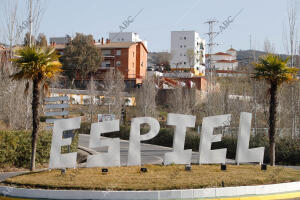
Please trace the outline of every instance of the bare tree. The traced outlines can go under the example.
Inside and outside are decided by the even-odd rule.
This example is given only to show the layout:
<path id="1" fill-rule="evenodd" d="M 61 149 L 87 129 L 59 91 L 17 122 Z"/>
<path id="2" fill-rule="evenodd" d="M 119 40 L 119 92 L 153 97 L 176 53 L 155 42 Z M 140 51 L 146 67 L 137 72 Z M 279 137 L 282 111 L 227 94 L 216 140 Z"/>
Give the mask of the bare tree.
<path id="1" fill-rule="evenodd" d="M 151 77 L 147 77 L 144 81 L 144 82 L 141 88 L 138 89 L 137 94 L 137 107 L 139 111 L 139 113 L 142 113 L 144 117 L 145 116 L 150 116 L 154 117 L 156 113 L 156 104 L 155 99 L 157 92 L 157 90 L 155 82 L 155 79 L 152 75 Z"/>
<path id="2" fill-rule="evenodd" d="M 264 44 L 264 51 L 269 54 L 274 54 L 275 52 L 275 47 L 274 43 L 270 43 L 272 42 L 268 39 L 265 39 Z"/>
<path id="3" fill-rule="evenodd" d="M 197 56 L 192 48 L 190 49 L 188 49 L 186 53 L 190 69 L 194 67 L 195 63 L 195 60 Z"/>
<path id="4" fill-rule="evenodd" d="M 47 40 L 46 36 L 42 33 L 41 32 L 38 36 L 37 41 L 37 45 L 43 47 L 47 47 Z"/>
<path id="5" fill-rule="evenodd" d="M 193 89 L 186 88 L 181 86 L 177 86 L 174 90 L 173 88 L 171 92 L 168 96 L 168 104 L 169 104 L 172 111 L 172 112 L 184 114 L 192 114 L 195 103 L 194 98 L 193 98 L 195 94 Z"/>
<path id="6" fill-rule="evenodd" d="M 171 54 L 168 52 L 159 52 L 157 58 L 156 64 L 160 66 L 162 66 L 165 68 L 163 69 L 168 71 L 170 70 L 170 66 Z"/>
<path id="7" fill-rule="evenodd" d="M 24 97 L 24 91 L 31 85 L 27 85 L 25 81 L 19 82 L 13 81 L 8 77 L 15 72 L 15 69 L 10 61 L 13 55 L 13 47 L 19 43 L 20 41 L 19 19 L 20 17 L 18 10 L 18 0 L 9 0 L 3 2 L 3 7 L 0 9 L 3 15 L 1 18 L 2 19 L 3 29 L 5 33 L 5 37 L 4 42 L 8 42 L 9 46 L 9 53 L 5 52 L 1 57 L 5 57 L 1 62 L 2 69 L 6 69 L 1 73 L 0 84 L 1 89 L 0 94 L 0 104 L 2 105 L 1 110 L 0 118 L 6 122 L 10 128 L 15 129 L 25 128 L 26 130 L 30 124 L 30 94 Z"/>
<path id="8" fill-rule="evenodd" d="M 10 49 L 10 55 L 9 53 L 10 59 L 12 56 L 12 52 L 13 54 L 12 48 L 17 42 L 17 41 L 19 38 L 17 31 L 18 23 L 18 18 L 17 14 L 18 10 L 18 1 L 16 0 L 12 0 L 10 1 L 5 1 L 3 6 L 2 8 L 3 18 L 2 18 L 4 26 L 4 29 L 6 33 L 6 41 L 8 41 Z"/>
<path id="9" fill-rule="evenodd" d="M 290 61 L 290 65 L 291 67 L 295 66 L 295 58 L 297 47 L 297 33 L 296 26 L 297 18 L 296 5 L 295 1 L 290 1 L 288 5 L 287 16 L 288 14 L 288 25 L 287 32 L 285 26 L 283 32 L 283 36 L 284 46 L 287 54 L 291 57 Z M 295 94 L 295 88 L 293 83 L 290 87 L 290 112 L 289 112 L 291 116 L 291 136 L 293 137 L 295 136 L 296 128 L 296 122 L 297 118 L 296 113 L 296 107 L 297 101 L 300 101 L 300 100 Z"/>
<path id="10" fill-rule="evenodd" d="M 27 117 L 27 111 L 26 107 L 27 103 L 26 101 L 26 97 L 24 97 L 24 90 L 30 98 L 30 88 L 27 90 L 25 85 L 27 84 L 23 81 L 22 82 L 12 81 L 7 74 L 0 73 L 0 106 L 1 104 L 0 111 L 0 120 L 4 121 L 10 129 L 27 129 L 31 123 L 30 118 L 30 113 Z M 29 84 L 28 87 L 31 87 Z"/>
<path id="11" fill-rule="evenodd" d="M 124 91 L 125 87 L 123 75 L 118 69 L 110 69 L 105 75 L 104 82 L 105 94 L 105 98 L 109 100 L 105 102 L 109 104 L 109 113 L 114 114 L 118 120 L 121 116 L 121 109 L 125 102 L 124 97 Z"/>
<path id="12" fill-rule="evenodd" d="M 30 47 L 33 43 L 34 45 L 34 41 L 32 41 L 32 38 L 36 38 L 37 35 L 44 11 L 42 4 L 42 0 L 27 0 L 28 12 L 28 18 L 29 24 L 28 22 L 29 43 Z"/>

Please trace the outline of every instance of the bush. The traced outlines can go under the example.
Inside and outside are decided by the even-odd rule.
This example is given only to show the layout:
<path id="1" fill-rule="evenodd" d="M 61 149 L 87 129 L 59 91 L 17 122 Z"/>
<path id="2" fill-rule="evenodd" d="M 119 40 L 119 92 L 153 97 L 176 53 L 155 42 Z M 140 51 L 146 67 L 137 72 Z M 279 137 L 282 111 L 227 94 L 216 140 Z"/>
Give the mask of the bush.
<path id="1" fill-rule="evenodd" d="M 30 167 L 31 149 L 31 132 L 27 131 L 0 131 L 0 167 L 10 166 L 21 167 Z M 51 133 L 43 131 L 39 133 L 37 145 L 37 149 L 36 162 L 38 164 L 43 164 L 48 163 L 50 153 L 51 141 Z"/>
<path id="2" fill-rule="evenodd" d="M 80 128 L 76 130 L 77 133 L 82 134 L 90 134 L 91 124 L 90 122 L 81 122 L 80 127 Z"/>
<path id="3" fill-rule="evenodd" d="M 0 167 L 5 167 L 9 166 L 20 167 L 26 168 L 30 166 L 31 154 L 31 131 L 0 131 Z M 52 133 L 48 131 L 43 131 L 38 133 L 38 138 L 36 156 L 36 165 L 43 165 L 49 163 L 50 151 L 51 145 Z M 77 148 L 78 138 L 76 134 L 75 136 L 70 149 L 71 152 L 77 152 Z M 67 146 L 62 146 L 62 153 L 67 153 L 68 151 Z"/>

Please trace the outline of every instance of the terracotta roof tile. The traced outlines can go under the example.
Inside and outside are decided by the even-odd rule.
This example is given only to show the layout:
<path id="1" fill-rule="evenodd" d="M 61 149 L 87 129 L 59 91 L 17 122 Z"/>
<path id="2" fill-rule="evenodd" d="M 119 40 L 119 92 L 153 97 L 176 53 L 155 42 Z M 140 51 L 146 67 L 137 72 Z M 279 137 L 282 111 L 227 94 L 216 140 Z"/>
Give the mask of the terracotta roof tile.
<path id="1" fill-rule="evenodd" d="M 220 55 L 229 56 L 233 56 L 231 54 L 220 52 L 217 53 L 213 55 Z"/>
<path id="2" fill-rule="evenodd" d="M 219 60 L 215 62 L 219 63 L 235 63 L 238 61 L 236 60 Z"/>

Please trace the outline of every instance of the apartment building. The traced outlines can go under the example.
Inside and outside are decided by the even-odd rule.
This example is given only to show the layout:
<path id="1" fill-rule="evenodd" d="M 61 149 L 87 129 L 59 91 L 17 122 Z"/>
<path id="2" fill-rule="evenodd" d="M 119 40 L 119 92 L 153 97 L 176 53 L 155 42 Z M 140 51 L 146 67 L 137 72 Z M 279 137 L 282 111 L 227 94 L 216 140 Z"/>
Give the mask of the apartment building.
<path id="1" fill-rule="evenodd" d="M 199 37 L 198 33 L 194 31 L 171 31 L 171 70 L 174 71 L 189 71 L 197 75 L 205 75 L 205 41 Z"/>
<path id="2" fill-rule="evenodd" d="M 106 40 L 106 43 L 95 44 L 100 50 L 101 48 L 102 55 L 104 59 L 100 66 L 99 70 L 102 71 L 108 70 L 114 68 L 119 69 L 123 73 L 125 82 L 127 88 L 131 88 L 136 86 L 142 84 L 142 83 L 146 76 L 147 66 L 147 57 L 148 51 L 143 42 L 110 42 L 110 40 Z"/>
<path id="3" fill-rule="evenodd" d="M 111 33 L 109 34 L 111 38 L 115 38 L 113 43 L 109 38 L 105 42 L 103 37 L 97 41 L 94 41 L 95 46 L 100 49 L 103 57 L 103 62 L 99 63 L 99 67 L 98 71 L 94 77 L 94 81 L 102 81 L 104 78 L 104 72 L 110 69 L 118 69 L 123 73 L 125 82 L 127 88 L 132 88 L 141 85 L 146 76 L 147 64 L 147 57 L 148 51 L 146 45 L 145 46 L 146 41 L 142 41 L 136 33 L 130 32 L 125 32 L 123 33 Z M 61 54 L 63 54 L 63 51 L 70 42 L 72 38 L 66 37 L 58 37 L 50 39 L 50 44 Z M 80 79 L 76 77 L 75 80 Z"/>

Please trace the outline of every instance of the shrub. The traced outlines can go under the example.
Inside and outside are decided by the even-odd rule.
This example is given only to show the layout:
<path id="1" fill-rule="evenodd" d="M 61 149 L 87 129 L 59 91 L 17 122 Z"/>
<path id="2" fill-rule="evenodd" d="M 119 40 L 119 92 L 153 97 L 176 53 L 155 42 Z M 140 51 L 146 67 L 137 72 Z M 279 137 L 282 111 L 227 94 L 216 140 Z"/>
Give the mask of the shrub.
<path id="1" fill-rule="evenodd" d="M 27 131 L 0 131 L 0 167 L 8 166 L 23 167 L 27 167 L 30 165 L 31 149 L 31 132 Z M 51 133 L 43 131 L 39 133 L 38 138 L 37 149 L 37 153 L 36 160 L 37 164 L 44 164 L 48 162 L 50 153 L 51 139 Z"/>
<path id="2" fill-rule="evenodd" d="M 9 166 L 20 167 L 26 168 L 30 166 L 31 152 L 31 131 L 0 131 L 0 167 L 5 167 Z M 38 133 L 37 152 L 36 159 L 36 163 L 40 165 L 47 164 L 49 162 L 50 152 L 51 145 L 52 133 L 48 131 L 43 131 Z M 77 152 L 77 146 L 78 138 L 76 134 L 71 146 L 71 152 Z M 62 149 L 62 153 L 68 152 L 67 147 L 63 146 Z"/>
<path id="3" fill-rule="evenodd" d="M 76 130 L 77 133 L 82 134 L 90 134 L 91 123 L 89 122 L 81 122 L 80 127 L 80 128 Z"/>

